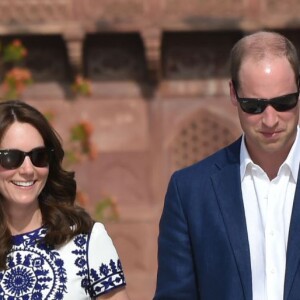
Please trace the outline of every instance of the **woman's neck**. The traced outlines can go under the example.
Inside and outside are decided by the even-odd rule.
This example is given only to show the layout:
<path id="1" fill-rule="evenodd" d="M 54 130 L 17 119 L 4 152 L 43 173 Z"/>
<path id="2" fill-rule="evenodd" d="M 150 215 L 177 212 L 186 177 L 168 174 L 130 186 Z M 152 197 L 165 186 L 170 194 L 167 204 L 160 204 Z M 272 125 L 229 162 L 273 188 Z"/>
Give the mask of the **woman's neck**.
<path id="1" fill-rule="evenodd" d="M 16 235 L 21 234 L 32 231 L 42 226 L 42 215 L 39 207 L 28 207 L 24 208 L 23 206 L 23 209 L 16 209 L 8 211 L 7 215 L 8 219 L 8 226 L 12 234 L 12 235 Z"/>

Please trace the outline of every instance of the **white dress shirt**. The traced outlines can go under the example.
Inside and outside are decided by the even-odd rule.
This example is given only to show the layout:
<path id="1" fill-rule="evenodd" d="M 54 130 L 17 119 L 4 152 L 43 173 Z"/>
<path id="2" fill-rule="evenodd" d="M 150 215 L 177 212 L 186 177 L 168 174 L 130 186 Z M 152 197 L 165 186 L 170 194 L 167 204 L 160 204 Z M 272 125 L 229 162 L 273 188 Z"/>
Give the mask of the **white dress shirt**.
<path id="1" fill-rule="evenodd" d="M 283 298 L 287 246 L 290 222 L 300 160 L 300 147 L 299 128 L 298 126 L 296 139 L 287 158 L 281 166 L 276 177 L 270 181 L 266 173 L 257 165 L 253 163 L 246 148 L 244 138 L 242 140 L 240 156 L 241 165 L 240 166 L 242 190 L 248 234 L 252 274 L 252 282 L 253 300 L 282 300 Z"/>

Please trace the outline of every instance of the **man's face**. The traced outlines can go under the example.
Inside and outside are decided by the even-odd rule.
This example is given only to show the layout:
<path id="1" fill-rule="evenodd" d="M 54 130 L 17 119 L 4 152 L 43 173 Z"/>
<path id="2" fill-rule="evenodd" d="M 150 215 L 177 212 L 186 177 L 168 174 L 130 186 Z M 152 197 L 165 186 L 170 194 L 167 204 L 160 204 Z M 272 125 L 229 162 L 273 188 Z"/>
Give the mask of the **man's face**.
<path id="1" fill-rule="evenodd" d="M 279 112 L 269 105 L 261 114 L 249 114 L 243 111 L 237 101 L 233 88 L 231 86 L 231 98 L 232 102 L 237 108 L 241 126 L 245 134 L 245 139 L 248 151 L 251 157 L 254 161 L 260 161 L 259 157 L 264 157 L 275 154 L 278 157 L 285 159 L 296 137 L 296 129 L 299 118 L 299 103 L 293 109 L 283 112 Z M 258 62 L 250 58 L 247 59 L 242 63 L 239 75 L 240 83 L 240 89 L 237 91 L 240 98 L 259 98 L 268 99 L 297 92 L 298 89 L 294 73 L 287 59 L 283 57 L 267 57 Z"/>

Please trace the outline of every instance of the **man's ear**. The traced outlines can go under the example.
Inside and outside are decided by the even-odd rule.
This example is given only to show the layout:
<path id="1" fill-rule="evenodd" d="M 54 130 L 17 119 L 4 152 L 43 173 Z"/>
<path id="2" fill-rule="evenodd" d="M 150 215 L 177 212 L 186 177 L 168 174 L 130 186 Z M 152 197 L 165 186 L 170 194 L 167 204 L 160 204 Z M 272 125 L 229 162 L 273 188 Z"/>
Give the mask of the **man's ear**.
<path id="1" fill-rule="evenodd" d="M 238 104 L 238 101 L 237 101 L 235 88 L 234 88 L 232 80 L 230 80 L 229 83 L 230 95 L 231 103 L 235 106 L 239 105 Z"/>

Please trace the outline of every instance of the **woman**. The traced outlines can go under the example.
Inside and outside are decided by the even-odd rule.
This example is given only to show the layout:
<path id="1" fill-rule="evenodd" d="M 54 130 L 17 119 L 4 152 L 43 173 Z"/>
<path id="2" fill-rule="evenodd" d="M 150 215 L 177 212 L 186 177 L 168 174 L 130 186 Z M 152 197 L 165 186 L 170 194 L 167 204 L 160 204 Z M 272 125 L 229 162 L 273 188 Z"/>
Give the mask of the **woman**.
<path id="1" fill-rule="evenodd" d="M 58 136 L 41 113 L 34 108 L 21 101 L 0 102 L 0 262 L 0 299 L 68 299 L 72 300 L 95 299 L 105 299 L 124 300 L 128 299 L 122 267 L 112 242 L 101 223 L 94 223 L 90 216 L 81 208 L 75 205 L 76 185 L 73 172 L 69 172 L 63 169 L 61 164 L 63 159 L 64 153 Z"/>

